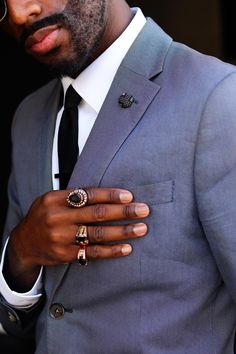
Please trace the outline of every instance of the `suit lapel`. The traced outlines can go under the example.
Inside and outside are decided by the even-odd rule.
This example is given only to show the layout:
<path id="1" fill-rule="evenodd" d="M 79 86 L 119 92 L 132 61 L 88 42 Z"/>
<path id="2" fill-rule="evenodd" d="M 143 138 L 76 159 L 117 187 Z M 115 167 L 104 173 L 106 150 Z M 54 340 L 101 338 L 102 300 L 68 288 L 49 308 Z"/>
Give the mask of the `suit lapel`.
<path id="1" fill-rule="evenodd" d="M 159 86 L 140 76 L 124 67 L 121 67 L 114 81 L 106 99 L 80 157 L 76 165 L 69 184 L 70 187 L 83 186 L 98 186 L 107 167 L 124 142 L 143 116 L 147 108 L 159 90 Z M 129 108 L 121 108 L 118 102 L 120 96 L 124 91 L 134 96 L 136 102 Z"/>
<path id="2" fill-rule="evenodd" d="M 117 72 L 105 101 L 101 109 L 88 139 L 75 167 L 68 186 L 70 188 L 78 187 L 99 186 L 101 180 L 108 166 L 122 145 L 144 116 L 146 111 L 153 100 L 160 90 L 160 86 L 151 79 L 161 73 L 163 69 L 163 64 L 168 50 L 172 41 L 170 37 L 163 32 L 152 20 L 148 20 L 140 34 L 133 44 Z M 69 266 L 58 266 L 57 269 L 50 269 L 50 272 L 54 279 L 54 290 L 55 292 Z M 136 102 L 129 108 L 121 108 L 118 102 L 120 95 L 126 92 L 134 97 Z"/>

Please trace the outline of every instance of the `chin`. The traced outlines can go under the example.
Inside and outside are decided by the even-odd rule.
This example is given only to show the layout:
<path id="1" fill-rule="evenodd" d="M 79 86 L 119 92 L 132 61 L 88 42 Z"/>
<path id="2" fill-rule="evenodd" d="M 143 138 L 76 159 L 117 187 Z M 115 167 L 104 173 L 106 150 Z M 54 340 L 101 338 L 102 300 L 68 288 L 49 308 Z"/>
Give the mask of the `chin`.
<path id="1" fill-rule="evenodd" d="M 53 60 L 42 63 L 45 64 L 49 70 L 52 75 L 59 76 L 69 76 L 73 78 L 76 78 L 79 74 L 81 71 L 81 67 L 77 63 L 73 63 L 73 61 L 65 60 L 62 59 L 58 60 Z"/>

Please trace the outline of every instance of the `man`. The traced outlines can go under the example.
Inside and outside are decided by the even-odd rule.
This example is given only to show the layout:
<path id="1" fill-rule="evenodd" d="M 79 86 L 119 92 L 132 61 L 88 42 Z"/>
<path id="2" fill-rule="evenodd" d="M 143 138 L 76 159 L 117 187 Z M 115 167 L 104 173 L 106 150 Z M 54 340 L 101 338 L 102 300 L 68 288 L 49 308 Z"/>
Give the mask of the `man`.
<path id="1" fill-rule="evenodd" d="M 198 53 L 183 45 L 176 43 L 151 20 L 145 19 L 140 10 L 131 10 L 124 0 L 45 0 L 39 1 L 7 0 L 8 15 L 3 24 L 4 28 L 21 41 L 28 53 L 46 65 L 59 77 L 25 99 L 17 110 L 13 125 L 13 167 L 9 185 L 9 207 L 2 260 L 3 274 L 1 278 L 1 320 L 7 332 L 20 336 L 30 336 L 36 325 L 36 354 L 71 353 L 170 353 L 187 354 L 233 353 L 233 347 L 236 319 L 236 259 L 235 255 L 236 177 L 235 173 L 236 149 L 236 71 L 235 67 Z M 82 98 L 79 108 L 79 156 L 69 180 L 68 188 L 62 187 L 65 174 L 61 167 L 61 150 L 60 139 L 61 125 L 67 105 L 67 89 L 71 84 Z M 61 82 L 65 98 L 61 97 Z"/>

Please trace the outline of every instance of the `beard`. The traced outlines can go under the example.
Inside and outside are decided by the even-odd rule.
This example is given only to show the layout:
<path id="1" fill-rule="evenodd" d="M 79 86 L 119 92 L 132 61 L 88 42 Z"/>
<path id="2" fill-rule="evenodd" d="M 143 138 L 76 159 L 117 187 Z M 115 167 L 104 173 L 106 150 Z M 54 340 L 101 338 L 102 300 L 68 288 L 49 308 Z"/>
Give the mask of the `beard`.
<path id="1" fill-rule="evenodd" d="M 31 34 L 40 29 L 51 25 L 58 24 L 67 30 L 70 38 L 69 49 L 64 55 L 60 55 L 60 47 L 54 49 L 45 55 L 40 61 L 46 65 L 52 75 L 57 76 L 63 76 L 67 75 L 73 78 L 77 77 L 80 72 L 94 60 L 94 55 L 100 44 L 104 33 L 106 17 L 106 0 L 69 0 L 64 10 L 60 13 L 54 14 L 36 22 L 24 31 L 21 38 L 21 42 L 24 43 L 27 37 Z"/>

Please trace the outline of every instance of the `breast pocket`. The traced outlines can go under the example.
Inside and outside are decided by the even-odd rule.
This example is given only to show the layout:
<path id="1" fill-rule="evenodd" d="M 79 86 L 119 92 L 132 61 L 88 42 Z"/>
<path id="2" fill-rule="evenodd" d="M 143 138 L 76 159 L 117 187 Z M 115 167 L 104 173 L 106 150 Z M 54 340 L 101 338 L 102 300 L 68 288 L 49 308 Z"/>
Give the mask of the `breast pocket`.
<path id="1" fill-rule="evenodd" d="M 151 184 L 136 186 L 128 189 L 133 193 L 135 203 L 136 202 L 146 203 L 150 209 L 149 217 L 143 219 L 139 219 L 140 222 L 144 222 L 148 228 L 148 232 L 146 237 L 134 240 L 134 252 L 142 258 L 147 260 L 150 258 L 162 258 L 165 253 L 165 251 L 167 244 L 167 239 L 174 237 L 172 230 L 174 228 L 173 217 L 175 210 L 175 189 L 176 185 L 174 180 L 168 180 Z"/>
<path id="2" fill-rule="evenodd" d="M 167 181 L 159 182 L 151 184 L 137 186 L 129 188 L 133 195 L 135 203 L 136 202 L 144 202 L 149 204 L 147 205 L 153 205 L 170 203 L 174 201 L 175 187 L 175 181 L 173 180 L 169 180 Z"/>

